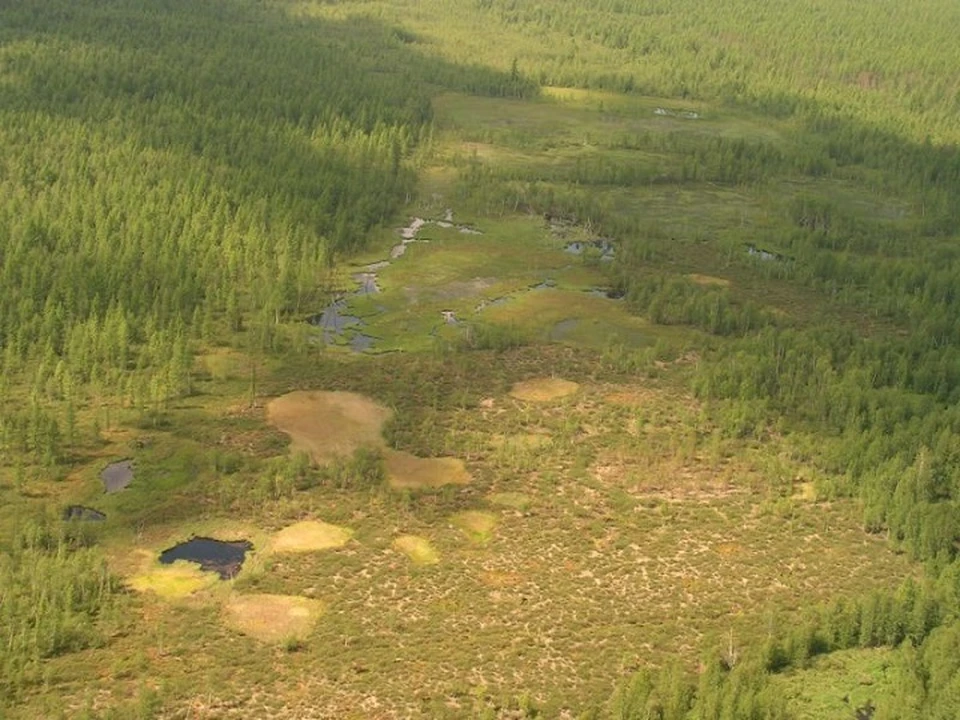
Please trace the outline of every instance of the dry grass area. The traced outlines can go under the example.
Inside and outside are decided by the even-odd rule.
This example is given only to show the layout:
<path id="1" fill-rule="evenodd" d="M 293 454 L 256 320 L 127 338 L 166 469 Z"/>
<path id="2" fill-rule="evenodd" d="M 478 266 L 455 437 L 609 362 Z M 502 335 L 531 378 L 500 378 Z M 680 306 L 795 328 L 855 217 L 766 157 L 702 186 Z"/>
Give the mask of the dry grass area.
<path id="1" fill-rule="evenodd" d="M 708 275 L 695 273 L 687 275 L 688 279 L 697 284 L 704 286 L 729 287 L 732 283 L 726 279 Z"/>
<path id="2" fill-rule="evenodd" d="M 310 552 L 342 547 L 353 537 L 353 530 L 343 527 L 317 521 L 302 521 L 278 531 L 273 538 L 270 544 L 271 551 L 279 553 L 296 552 Z"/>
<path id="3" fill-rule="evenodd" d="M 234 594 L 229 597 L 223 608 L 224 621 L 227 626 L 247 635 L 266 642 L 278 642 L 292 640 L 302 640 L 309 636 L 317 621 L 325 611 L 324 604 L 317 600 L 302 597 L 266 594 L 256 594 L 246 595 Z"/>
<path id="4" fill-rule="evenodd" d="M 419 536 L 411 535 L 404 535 L 395 539 L 393 543 L 393 548 L 407 556 L 415 565 L 430 565 L 437 564 L 440 560 L 439 554 L 427 539 Z"/>
<path id="5" fill-rule="evenodd" d="M 448 457 L 434 458 L 419 458 L 409 453 L 389 450 L 384 453 L 388 484 L 397 490 L 437 488 L 449 485 L 467 485 L 472 479 L 462 460 Z"/>
<path id="6" fill-rule="evenodd" d="M 580 386 L 576 383 L 558 378 L 535 378 L 514 384 L 510 391 L 510 395 L 517 399 L 529 402 L 547 402 L 569 396 L 577 392 Z"/>
<path id="7" fill-rule="evenodd" d="M 291 450 L 295 452 L 307 452 L 316 463 L 321 464 L 340 456 L 348 456 L 361 447 L 379 447 L 383 445 L 381 431 L 384 423 L 391 416 L 391 411 L 362 395 L 346 392 L 296 391 L 274 399 L 267 404 L 267 418 L 268 422 L 291 437 Z"/>

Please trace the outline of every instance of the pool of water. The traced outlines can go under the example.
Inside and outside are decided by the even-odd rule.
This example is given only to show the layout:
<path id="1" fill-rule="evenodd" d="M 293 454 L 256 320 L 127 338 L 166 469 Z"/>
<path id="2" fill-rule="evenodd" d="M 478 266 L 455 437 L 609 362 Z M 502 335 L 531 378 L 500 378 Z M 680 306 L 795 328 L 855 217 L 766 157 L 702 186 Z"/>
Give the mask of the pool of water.
<path id="1" fill-rule="evenodd" d="M 239 571 L 245 559 L 245 554 L 253 548 L 253 544 L 246 540 L 232 541 L 224 541 L 203 537 L 194 537 L 187 541 L 174 546 L 162 552 L 158 560 L 163 564 L 171 564 L 178 560 L 185 560 L 199 564 L 201 570 L 217 572 L 223 580 L 233 578 Z"/>
<path id="2" fill-rule="evenodd" d="M 129 486 L 132 481 L 134 476 L 133 461 L 128 459 L 109 464 L 100 474 L 106 493 L 112 493 L 117 492 Z"/>

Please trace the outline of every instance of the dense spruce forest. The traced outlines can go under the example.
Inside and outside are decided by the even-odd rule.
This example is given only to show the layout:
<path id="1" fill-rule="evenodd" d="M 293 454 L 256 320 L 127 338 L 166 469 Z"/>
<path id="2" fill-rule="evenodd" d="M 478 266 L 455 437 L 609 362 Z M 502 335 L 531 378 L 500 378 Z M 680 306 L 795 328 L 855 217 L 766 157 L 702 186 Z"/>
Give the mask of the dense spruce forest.
<path id="1" fill-rule="evenodd" d="M 620 720 L 943 719 L 960 717 L 960 43 L 960 4 L 946 0 L 835 1 L 551 0 L 158 0 L 17 0 L 0 4 L 0 714 L 0 718 L 358 717 L 613 718 Z M 299 389 L 362 393 L 387 406 L 383 447 L 315 464 L 264 409 L 270 399 Z M 168 543 L 214 532 L 250 535 L 259 558 L 226 582 L 181 591 L 142 582 Z M 220 627 L 234 594 L 322 599 L 325 613 L 311 634 L 264 643 Z M 670 566 L 641 601 L 635 567 L 681 545 L 712 521 L 706 543 L 746 557 L 716 595 Z M 266 532 L 317 516 L 359 528 L 338 556 L 277 561 Z M 389 486 L 391 453 L 463 458 L 471 483 Z M 577 380 L 581 399 L 543 407 L 507 389 L 536 376 Z M 862 551 L 862 575 L 800 559 L 803 545 L 823 542 L 838 557 Z M 113 459 L 133 458 L 138 476 L 124 492 L 104 497 L 98 474 Z M 397 570 L 399 534 L 431 537 L 441 551 Z M 371 349 L 328 335 L 336 312 L 370 331 Z M 562 545 L 565 579 L 548 598 L 544 553 Z M 65 506 L 106 508 L 105 522 L 73 521 Z M 771 534 L 718 543 L 756 522 Z M 641 561 L 605 560 L 602 553 L 642 552 Z M 401 611 L 373 601 L 388 588 Z M 767 591 L 746 579 L 769 570 Z M 565 626 L 566 603 L 584 616 Z M 668 603 L 673 582 L 687 600 Z"/>

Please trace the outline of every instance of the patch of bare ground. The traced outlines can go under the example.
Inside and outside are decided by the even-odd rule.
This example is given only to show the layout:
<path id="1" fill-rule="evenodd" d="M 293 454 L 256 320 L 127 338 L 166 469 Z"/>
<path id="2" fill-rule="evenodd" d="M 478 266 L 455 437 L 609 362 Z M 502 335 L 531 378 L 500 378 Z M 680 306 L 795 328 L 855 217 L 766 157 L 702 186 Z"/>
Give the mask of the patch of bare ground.
<path id="1" fill-rule="evenodd" d="M 409 453 L 386 448 L 382 435 L 383 424 L 391 415 L 391 411 L 363 395 L 347 392 L 296 391 L 271 400 L 267 407 L 267 421 L 291 437 L 291 450 L 309 453 L 314 462 L 321 464 L 340 456 L 348 456 L 361 447 L 374 447 L 383 449 L 388 484 L 395 489 L 419 489 L 468 484 L 472 479 L 461 459 L 449 457 L 421 458 Z"/>
<path id="2" fill-rule="evenodd" d="M 381 447 L 383 443 L 381 432 L 383 425 L 391 415 L 391 411 L 365 396 L 348 392 L 295 391 L 274 399 L 267 404 L 267 421 L 291 437 L 291 450 L 307 452 L 316 463 L 325 463 L 339 456 L 348 456 L 361 447 Z"/>
<path id="3" fill-rule="evenodd" d="M 732 283 L 728 280 L 723 278 L 695 273 L 687 276 L 694 283 L 704 286 L 729 287 Z"/>
<path id="4" fill-rule="evenodd" d="M 434 458 L 421 458 L 405 452 L 389 450 L 385 452 L 385 463 L 388 483 L 394 490 L 436 488 L 448 485 L 467 485 L 472 479 L 462 460 L 448 457 Z"/>
<path id="5" fill-rule="evenodd" d="M 224 604 L 224 620 L 227 626 L 262 641 L 273 642 L 304 639 L 311 632 L 317 620 L 324 613 L 324 605 L 320 601 L 302 597 L 265 594 L 255 594 L 247 595 L 233 594 Z"/>
<path id="6" fill-rule="evenodd" d="M 548 402 L 575 394 L 580 387 L 577 383 L 559 378 L 534 378 L 514 384 L 510 391 L 511 396 L 522 401 L 533 402 Z"/>

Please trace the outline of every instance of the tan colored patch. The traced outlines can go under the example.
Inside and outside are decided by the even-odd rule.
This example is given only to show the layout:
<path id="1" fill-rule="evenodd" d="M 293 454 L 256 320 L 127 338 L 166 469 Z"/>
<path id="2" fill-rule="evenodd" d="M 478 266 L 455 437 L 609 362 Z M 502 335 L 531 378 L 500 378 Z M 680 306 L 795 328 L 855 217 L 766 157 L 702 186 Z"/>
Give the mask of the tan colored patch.
<path id="1" fill-rule="evenodd" d="M 511 396 L 517 399 L 530 402 L 545 402 L 572 395 L 580 388 L 577 383 L 557 378 L 536 378 L 514 384 L 510 392 Z"/>
<path id="2" fill-rule="evenodd" d="M 512 508 L 518 510 L 524 510 L 530 505 L 531 499 L 529 496 L 520 493 L 512 492 L 494 493 L 488 497 L 489 502 L 498 505 Z"/>
<path id="3" fill-rule="evenodd" d="M 734 542 L 728 542 L 724 543 L 720 543 L 713 548 L 717 553 L 723 556 L 734 556 L 742 554 L 744 550 L 744 546 L 742 544 Z"/>
<path id="4" fill-rule="evenodd" d="M 477 511 L 465 511 L 451 517 L 451 523 L 460 530 L 473 542 L 484 543 L 489 540 L 497 523 L 497 518 L 493 514 Z"/>
<path id="5" fill-rule="evenodd" d="M 325 608 L 322 602 L 304 597 L 263 594 L 234 595 L 229 598 L 224 607 L 224 619 L 227 625 L 245 634 L 267 642 L 276 642 L 292 639 L 302 639 L 309 635 Z"/>
<path id="6" fill-rule="evenodd" d="M 346 528 L 318 521 L 303 521 L 287 527 L 279 531 L 274 537 L 271 544 L 271 549 L 275 552 L 309 552 L 341 547 L 347 543 L 353 535 L 353 530 Z"/>
<path id="7" fill-rule="evenodd" d="M 359 394 L 344 392 L 296 391 L 270 401 L 267 406 L 267 421 L 291 437 L 291 448 L 294 452 L 301 451 L 309 453 L 316 463 L 325 463 L 339 456 L 348 456 L 361 447 L 382 447 L 384 443 L 381 434 L 382 425 L 392 415 L 390 410 Z"/>
<path id="8" fill-rule="evenodd" d="M 791 498 L 793 499 L 808 502 L 815 502 L 817 498 L 817 495 L 814 483 L 809 481 L 802 482 L 795 486 L 795 491 Z"/>
<path id="9" fill-rule="evenodd" d="M 489 587 L 497 588 L 514 587 L 520 584 L 522 580 L 522 576 L 517 573 L 498 571 L 481 571 L 478 577 L 483 584 Z"/>
<path id="10" fill-rule="evenodd" d="M 718 277 L 694 273 L 687 275 L 688 279 L 699 285 L 706 286 L 728 287 L 732 284 L 729 280 Z"/>
<path id="11" fill-rule="evenodd" d="M 395 489 L 412 489 L 435 488 L 447 485 L 466 485 L 472 480 L 462 460 L 455 458 L 420 458 L 405 452 L 389 450 L 384 452 L 388 484 Z"/>
<path id="12" fill-rule="evenodd" d="M 394 549 L 406 555 L 415 565 L 430 565 L 438 563 L 440 559 L 439 555 L 428 540 L 419 536 L 409 535 L 405 535 L 399 537 L 394 540 L 393 545 Z"/>

